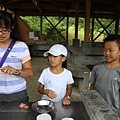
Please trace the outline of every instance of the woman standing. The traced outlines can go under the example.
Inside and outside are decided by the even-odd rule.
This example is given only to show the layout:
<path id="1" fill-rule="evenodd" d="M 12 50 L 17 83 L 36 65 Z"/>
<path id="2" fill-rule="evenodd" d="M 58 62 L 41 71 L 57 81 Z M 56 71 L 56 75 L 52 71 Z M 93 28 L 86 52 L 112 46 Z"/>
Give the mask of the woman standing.
<path id="1" fill-rule="evenodd" d="M 11 15 L 8 13 L 4 11 L 0 10 L 0 102 L 7 102 L 20 101 L 25 102 L 23 101 L 28 101 L 28 95 L 26 89 L 26 83 L 25 78 L 33 76 L 33 69 L 31 61 L 31 59 L 28 47 L 24 42 L 21 42 L 13 37 L 15 36 L 14 32 L 14 21 Z M 11 47 L 12 46 L 14 47 Z"/>

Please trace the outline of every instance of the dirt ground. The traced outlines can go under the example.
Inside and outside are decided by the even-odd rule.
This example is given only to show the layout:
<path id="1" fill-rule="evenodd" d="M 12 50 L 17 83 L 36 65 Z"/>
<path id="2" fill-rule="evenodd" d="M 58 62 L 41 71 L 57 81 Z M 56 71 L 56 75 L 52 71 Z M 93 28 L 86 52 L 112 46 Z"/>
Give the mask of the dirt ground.
<path id="1" fill-rule="evenodd" d="M 47 58 L 41 57 L 33 57 L 32 60 L 32 62 L 34 70 L 34 76 L 30 78 L 28 78 L 26 79 L 27 83 L 27 88 L 28 86 L 27 90 L 29 95 L 29 100 L 30 102 L 34 102 L 41 99 L 41 95 L 42 94 L 38 93 L 38 88 L 39 82 L 38 84 L 38 79 L 41 73 L 44 68 L 48 67 L 48 63 Z M 78 88 L 75 86 L 73 86 L 71 98 L 71 101 L 76 101 L 80 100 L 80 94 Z"/>

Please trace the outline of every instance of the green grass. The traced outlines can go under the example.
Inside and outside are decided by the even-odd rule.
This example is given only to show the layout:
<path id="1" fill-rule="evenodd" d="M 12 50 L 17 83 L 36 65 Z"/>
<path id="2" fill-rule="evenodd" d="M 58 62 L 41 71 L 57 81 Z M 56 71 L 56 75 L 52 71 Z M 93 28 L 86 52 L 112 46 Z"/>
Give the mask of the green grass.
<path id="1" fill-rule="evenodd" d="M 71 45 L 72 45 L 72 40 L 76 37 L 74 36 L 75 34 L 75 27 L 70 27 L 69 30 L 69 34 L 68 32 L 69 35 L 68 40 L 68 44 Z M 81 28 L 78 32 L 78 39 L 80 39 L 80 43 L 82 41 L 84 41 L 84 29 Z M 102 42 L 104 37 L 103 33 L 102 35 L 101 35 L 97 38 L 98 39 L 94 41 L 96 42 Z M 99 33 L 95 33 L 97 34 L 93 37 L 95 38 Z"/>

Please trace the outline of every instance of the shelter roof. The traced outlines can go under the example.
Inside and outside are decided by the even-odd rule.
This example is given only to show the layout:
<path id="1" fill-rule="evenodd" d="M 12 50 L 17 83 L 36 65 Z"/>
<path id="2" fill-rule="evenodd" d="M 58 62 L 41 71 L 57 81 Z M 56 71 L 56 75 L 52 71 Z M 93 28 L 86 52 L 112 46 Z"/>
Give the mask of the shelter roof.
<path id="1" fill-rule="evenodd" d="M 10 10 L 18 15 L 23 16 L 43 16 L 41 15 L 48 16 L 65 16 L 74 17 L 76 14 L 76 10 L 78 15 L 81 17 L 85 17 L 85 12 L 86 8 L 85 7 L 87 3 L 85 2 L 88 0 L 0 0 L 0 6 L 4 7 Z M 111 18 L 114 16 L 119 15 L 120 15 L 120 0 L 91 0 L 91 17 Z"/>

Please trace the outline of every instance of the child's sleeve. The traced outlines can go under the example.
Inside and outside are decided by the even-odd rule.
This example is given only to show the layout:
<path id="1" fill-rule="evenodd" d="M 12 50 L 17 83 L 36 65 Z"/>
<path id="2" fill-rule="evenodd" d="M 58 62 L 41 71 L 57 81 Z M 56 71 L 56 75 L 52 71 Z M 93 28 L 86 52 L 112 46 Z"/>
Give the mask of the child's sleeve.
<path id="1" fill-rule="evenodd" d="M 38 80 L 38 82 L 43 84 L 44 86 L 45 82 L 45 77 L 44 70 L 43 70 Z"/>
<path id="2" fill-rule="evenodd" d="M 95 66 L 92 70 L 89 82 L 91 84 L 95 84 L 96 75 L 96 71 Z"/>
<path id="3" fill-rule="evenodd" d="M 74 82 L 71 71 L 69 71 L 69 77 L 68 84 L 73 84 Z"/>

